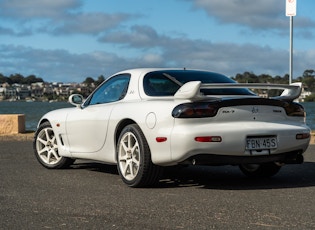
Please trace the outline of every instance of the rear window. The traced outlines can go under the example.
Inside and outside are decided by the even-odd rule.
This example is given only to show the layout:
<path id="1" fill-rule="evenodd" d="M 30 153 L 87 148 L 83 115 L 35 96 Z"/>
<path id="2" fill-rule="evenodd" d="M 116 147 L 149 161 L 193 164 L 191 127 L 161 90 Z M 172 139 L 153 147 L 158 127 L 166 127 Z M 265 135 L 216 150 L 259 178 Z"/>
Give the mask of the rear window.
<path id="1" fill-rule="evenodd" d="M 200 81 L 203 83 L 236 83 L 236 82 L 224 75 L 212 72 L 201 71 L 187 70 L 162 70 L 160 71 L 156 71 L 146 74 L 143 81 L 145 93 L 149 96 L 173 96 L 182 85 L 190 81 Z M 201 92 L 205 95 L 254 95 L 250 90 L 244 88 L 236 89 L 202 89 Z"/>

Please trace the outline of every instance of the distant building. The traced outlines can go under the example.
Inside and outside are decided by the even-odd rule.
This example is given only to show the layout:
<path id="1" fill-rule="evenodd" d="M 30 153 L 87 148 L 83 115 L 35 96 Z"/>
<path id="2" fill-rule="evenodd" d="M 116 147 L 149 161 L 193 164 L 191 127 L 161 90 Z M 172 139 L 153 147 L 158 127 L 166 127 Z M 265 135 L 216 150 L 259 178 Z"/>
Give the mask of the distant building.
<path id="1" fill-rule="evenodd" d="M 1 87 L 0 88 L 0 101 L 5 99 L 5 88 Z"/>
<path id="2" fill-rule="evenodd" d="M 31 91 L 30 86 L 23 86 L 25 85 L 17 87 L 16 86 L 17 95 L 17 99 L 20 100 L 24 100 L 30 97 L 31 95 Z"/>
<path id="3" fill-rule="evenodd" d="M 300 97 L 296 100 L 299 102 L 304 102 L 306 97 L 311 95 L 313 93 L 309 91 L 308 91 L 306 87 L 302 87 L 302 91 Z"/>

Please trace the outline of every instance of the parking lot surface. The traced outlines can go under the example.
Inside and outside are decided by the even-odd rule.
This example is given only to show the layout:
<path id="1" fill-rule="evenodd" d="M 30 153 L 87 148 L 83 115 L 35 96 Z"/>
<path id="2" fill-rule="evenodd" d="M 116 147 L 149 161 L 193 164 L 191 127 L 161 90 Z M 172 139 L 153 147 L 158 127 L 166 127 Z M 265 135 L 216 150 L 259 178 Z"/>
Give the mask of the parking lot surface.
<path id="1" fill-rule="evenodd" d="M 155 188 L 128 188 L 121 180 L 117 172 L 116 167 L 87 161 L 79 161 L 69 169 L 61 170 L 48 170 L 37 163 L 33 153 L 31 140 L 17 141 L 0 141 L 0 223 L 1 229 L 315 229 L 315 146 L 311 145 L 305 154 L 305 163 L 300 165 L 285 165 L 278 174 L 271 179 L 254 180 L 245 177 L 237 167 L 230 166 L 210 167 L 203 167 L 199 166 L 169 169 Z"/>

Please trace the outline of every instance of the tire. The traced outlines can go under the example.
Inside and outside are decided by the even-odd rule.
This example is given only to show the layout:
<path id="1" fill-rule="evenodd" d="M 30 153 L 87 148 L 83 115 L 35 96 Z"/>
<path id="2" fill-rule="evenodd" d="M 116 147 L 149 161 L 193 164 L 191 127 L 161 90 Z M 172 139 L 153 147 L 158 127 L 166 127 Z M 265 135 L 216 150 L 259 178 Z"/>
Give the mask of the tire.
<path id="1" fill-rule="evenodd" d="M 71 165 L 74 161 L 75 160 L 70 158 L 59 156 L 58 151 L 58 147 L 56 137 L 52 128 L 52 127 L 49 122 L 43 122 L 39 127 L 35 133 L 33 144 L 33 147 L 35 155 L 40 164 L 49 169 L 57 169 L 66 168 Z"/>
<path id="2" fill-rule="evenodd" d="M 153 164 L 151 160 L 151 153 L 147 142 L 142 131 L 139 126 L 135 124 L 132 124 L 125 127 L 122 131 L 119 137 L 116 150 L 117 161 L 117 165 L 118 171 L 124 183 L 131 187 L 146 187 L 151 186 L 158 182 L 162 169 L 161 167 Z"/>
<path id="3" fill-rule="evenodd" d="M 262 178 L 271 177 L 278 173 L 281 168 L 281 166 L 273 162 L 269 162 L 271 163 L 255 164 L 244 164 L 239 166 L 241 171 L 247 176 L 253 178 Z"/>

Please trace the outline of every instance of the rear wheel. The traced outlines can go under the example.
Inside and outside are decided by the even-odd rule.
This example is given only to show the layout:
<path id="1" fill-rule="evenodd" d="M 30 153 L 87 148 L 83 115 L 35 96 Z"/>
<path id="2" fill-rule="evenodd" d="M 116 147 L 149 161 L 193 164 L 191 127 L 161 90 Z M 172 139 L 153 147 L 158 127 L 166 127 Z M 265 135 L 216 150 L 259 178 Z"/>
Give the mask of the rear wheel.
<path id="1" fill-rule="evenodd" d="M 40 125 L 35 134 L 33 145 L 34 152 L 37 159 L 43 166 L 50 169 L 65 168 L 72 164 L 74 161 L 73 159 L 60 156 L 58 152 L 58 147 L 56 137 L 54 132 L 49 122 L 45 122 Z"/>
<path id="2" fill-rule="evenodd" d="M 161 171 L 161 167 L 153 164 L 151 160 L 151 153 L 147 142 L 139 126 L 135 124 L 132 124 L 125 127 L 122 131 L 119 138 L 116 149 L 117 153 L 117 165 L 118 171 L 124 183 L 131 187 L 144 187 L 152 185 L 158 181 Z"/>
<path id="3" fill-rule="evenodd" d="M 258 178 L 269 177 L 273 176 L 278 173 L 281 168 L 281 166 L 273 162 L 269 162 L 271 163 L 255 164 L 243 164 L 239 166 L 241 171 L 247 176 L 252 177 Z"/>

